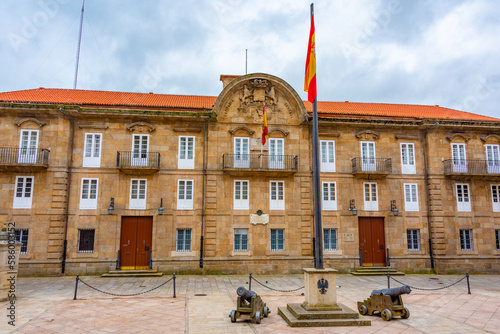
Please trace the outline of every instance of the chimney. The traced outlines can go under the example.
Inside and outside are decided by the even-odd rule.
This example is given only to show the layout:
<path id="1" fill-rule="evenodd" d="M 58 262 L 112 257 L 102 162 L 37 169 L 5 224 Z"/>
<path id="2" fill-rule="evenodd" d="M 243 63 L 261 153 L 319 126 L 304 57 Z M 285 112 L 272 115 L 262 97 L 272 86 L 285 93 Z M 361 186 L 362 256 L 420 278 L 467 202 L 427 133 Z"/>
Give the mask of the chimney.
<path id="1" fill-rule="evenodd" d="M 220 81 L 222 81 L 223 85 L 223 89 L 230 83 L 237 78 L 241 76 L 242 75 L 226 75 L 222 74 L 221 76 L 220 74 Z"/>

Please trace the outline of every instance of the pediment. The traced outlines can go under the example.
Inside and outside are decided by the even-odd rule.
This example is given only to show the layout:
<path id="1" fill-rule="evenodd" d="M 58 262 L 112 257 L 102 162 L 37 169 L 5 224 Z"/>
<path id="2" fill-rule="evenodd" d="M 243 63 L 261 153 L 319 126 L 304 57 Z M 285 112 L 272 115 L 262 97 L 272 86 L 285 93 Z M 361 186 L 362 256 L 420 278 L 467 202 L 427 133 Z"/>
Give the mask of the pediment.
<path id="1" fill-rule="evenodd" d="M 46 123 L 35 118 L 22 118 L 24 119 L 17 120 L 15 123 L 18 127 L 25 126 L 28 124 L 31 124 L 40 127 L 40 128 L 47 124 Z"/>
<path id="2" fill-rule="evenodd" d="M 149 123 L 145 122 L 133 122 L 135 123 L 131 123 L 126 126 L 126 129 L 132 132 L 151 132 L 155 130 L 156 129 L 155 126 Z"/>
<path id="3" fill-rule="evenodd" d="M 466 143 L 471 139 L 471 136 L 463 133 L 455 133 L 450 135 L 449 134 L 446 138 L 448 141 L 453 142 L 451 141 L 460 142 L 462 141 Z"/>
<path id="4" fill-rule="evenodd" d="M 380 138 L 380 134 L 378 131 L 366 129 L 365 130 L 361 130 L 356 133 L 356 137 L 359 139 L 364 140 L 377 140 Z"/>
<path id="5" fill-rule="evenodd" d="M 481 140 L 486 143 L 500 143 L 500 136 L 495 134 L 487 134 L 489 135 L 485 135 L 481 136 Z"/>

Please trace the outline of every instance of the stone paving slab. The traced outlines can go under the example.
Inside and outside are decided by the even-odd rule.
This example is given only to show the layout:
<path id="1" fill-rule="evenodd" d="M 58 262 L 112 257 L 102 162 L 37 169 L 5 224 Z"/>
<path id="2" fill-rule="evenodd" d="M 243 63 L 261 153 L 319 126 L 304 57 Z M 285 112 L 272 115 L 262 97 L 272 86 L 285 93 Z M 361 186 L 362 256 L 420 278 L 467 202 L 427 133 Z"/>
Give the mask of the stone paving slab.
<path id="1" fill-rule="evenodd" d="M 500 276 L 486 275 L 471 276 L 471 295 L 467 294 L 467 288 L 464 281 L 450 287 L 463 276 L 409 275 L 397 279 L 411 286 L 432 289 L 446 287 L 446 289 L 434 291 L 413 290 L 411 294 L 403 296 L 405 306 L 410 309 L 411 315 L 409 319 L 394 319 L 388 323 L 377 316 L 365 317 L 373 322 L 371 327 L 290 328 L 277 313 L 277 308 L 288 303 L 300 303 L 304 301 L 301 291 L 283 292 L 274 290 L 292 290 L 303 285 L 303 275 L 255 276 L 265 287 L 252 280 L 252 290 L 257 291 L 272 313 L 258 325 L 250 321 L 230 322 L 229 313 L 236 305 L 236 288 L 240 286 L 248 287 L 248 276 L 178 276 L 176 282 L 176 298 L 173 298 L 173 284 L 168 283 L 149 293 L 131 297 L 122 297 L 106 295 L 79 284 L 77 300 L 73 300 L 75 277 L 39 278 L 19 278 L 16 290 L 16 328 L 7 324 L 7 302 L 0 303 L 0 333 L 107 333 L 309 333 L 477 333 L 500 333 Z M 353 309 L 357 309 L 356 303 L 369 297 L 371 290 L 387 287 L 387 277 L 356 277 L 349 275 L 337 275 L 338 301 Z M 163 283 L 171 277 L 159 278 L 103 278 L 90 276 L 82 278 L 85 282 L 102 290 L 117 294 L 132 294 L 147 291 Z M 391 287 L 399 286 L 397 282 L 391 281 Z"/>

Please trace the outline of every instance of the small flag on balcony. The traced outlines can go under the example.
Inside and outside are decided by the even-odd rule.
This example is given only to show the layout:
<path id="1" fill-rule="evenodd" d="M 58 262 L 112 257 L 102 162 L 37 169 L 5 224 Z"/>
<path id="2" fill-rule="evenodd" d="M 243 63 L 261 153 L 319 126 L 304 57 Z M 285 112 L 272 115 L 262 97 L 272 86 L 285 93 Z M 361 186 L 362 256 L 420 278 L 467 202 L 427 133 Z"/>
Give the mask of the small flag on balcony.
<path id="1" fill-rule="evenodd" d="M 267 117 L 265 109 L 265 101 L 263 104 L 263 121 L 262 138 L 262 145 L 265 145 L 268 138 L 268 130 L 267 121 Z"/>

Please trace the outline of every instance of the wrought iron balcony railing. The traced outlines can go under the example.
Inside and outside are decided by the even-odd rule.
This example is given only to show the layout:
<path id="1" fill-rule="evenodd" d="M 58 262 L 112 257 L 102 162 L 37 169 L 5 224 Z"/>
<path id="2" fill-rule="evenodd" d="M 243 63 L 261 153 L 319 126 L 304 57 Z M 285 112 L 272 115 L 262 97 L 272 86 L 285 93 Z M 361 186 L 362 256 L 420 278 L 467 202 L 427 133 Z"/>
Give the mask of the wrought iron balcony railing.
<path id="1" fill-rule="evenodd" d="M 444 174 L 449 175 L 500 175 L 500 160 L 485 160 L 453 159 L 448 159 L 443 161 L 444 165 Z"/>
<path id="2" fill-rule="evenodd" d="M 298 171 L 298 157 L 294 155 L 275 155 L 253 154 L 241 154 L 227 153 L 222 155 L 223 161 L 223 169 L 238 169 L 245 170 L 243 169 L 256 170 L 273 170 Z"/>
<path id="3" fill-rule="evenodd" d="M 4 147 L 0 147 L 0 166 L 22 166 L 35 165 L 39 166 L 48 167 L 49 159 L 49 155 L 50 151 L 48 149 L 20 148 Z"/>
<path id="4" fill-rule="evenodd" d="M 373 173 L 378 174 L 392 174 L 392 162 L 391 158 L 378 158 L 360 157 L 356 157 L 351 160 L 352 164 L 352 174 L 369 174 Z"/>
<path id="5" fill-rule="evenodd" d="M 117 154 L 117 168 L 139 168 L 160 169 L 160 152 L 144 152 L 118 151 Z"/>

